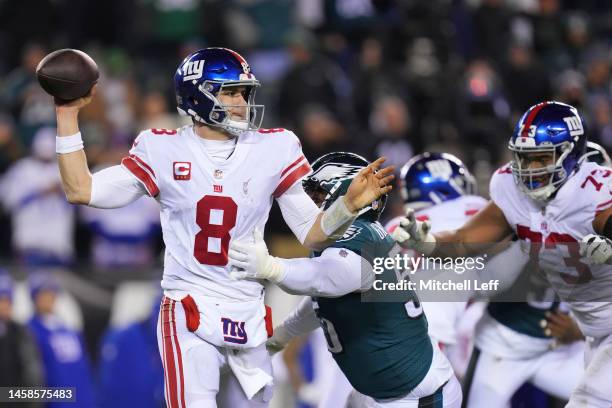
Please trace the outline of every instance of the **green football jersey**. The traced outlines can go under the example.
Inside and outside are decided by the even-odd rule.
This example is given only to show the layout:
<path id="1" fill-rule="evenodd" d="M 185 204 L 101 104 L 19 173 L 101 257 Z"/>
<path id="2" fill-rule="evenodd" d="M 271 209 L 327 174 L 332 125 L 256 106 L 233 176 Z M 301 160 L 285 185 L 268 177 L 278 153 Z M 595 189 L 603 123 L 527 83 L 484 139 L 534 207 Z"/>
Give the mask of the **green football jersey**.
<path id="1" fill-rule="evenodd" d="M 329 349 L 341 369 L 353 387 L 359 392 L 378 399 L 397 398 L 409 393 L 423 380 L 431 365 L 433 354 L 433 349 L 428 333 L 427 322 L 415 291 L 404 291 L 401 302 L 395 297 L 390 301 L 364 301 L 365 293 L 353 293 L 337 298 L 313 298 L 314 306 L 327 340 Z M 345 235 L 332 246 L 355 252 L 372 263 L 375 257 L 386 257 L 395 243 L 379 223 L 357 220 L 349 229 Z M 375 278 L 390 282 L 397 282 L 395 271 L 387 270 Z"/>

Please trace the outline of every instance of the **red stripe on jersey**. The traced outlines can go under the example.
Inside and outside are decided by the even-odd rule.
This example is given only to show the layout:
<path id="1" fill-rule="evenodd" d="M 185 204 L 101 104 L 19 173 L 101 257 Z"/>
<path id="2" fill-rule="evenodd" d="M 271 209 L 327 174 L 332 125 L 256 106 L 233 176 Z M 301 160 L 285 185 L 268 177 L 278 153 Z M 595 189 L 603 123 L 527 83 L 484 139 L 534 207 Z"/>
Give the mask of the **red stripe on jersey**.
<path id="1" fill-rule="evenodd" d="M 165 345 L 163 340 L 164 338 L 164 331 L 165 311 L 165 306 L 169 303 L 169 298 L 164 296 L 160 310 L 160 328 L 162 355 L 162 363 L 164 371 L 164 377 L 165 393 L 166 405 L 169 405 L 169 399 L 170 395 L 169 386 L 169 380 L 167 371 L 166 354 Z"/>
<path id="2" fill-rule="evenodd" d="M 529 128 L 530 128 L 533 121 L 541 109 L 549 103 L 547 102 L 543 102 L 535 106 L 534 108 L 530 113 L 523 124 L 523 127 L 521 132 L 521 136 L 527 137 L 529 133 Z"/>
<path id="3" fill-rule="evenodd" d="M 469 216 L 471 216 L 477 213 L 478 213 L 479 209 L 469 209 L 464 212 L 464 215 Z"/>
<path id="4" fill-rule="evenodd" d="M 417 221 L 423 222 L 425 221 L 429 221 L 429 219 L 430 219 L 428 215 L 420 215 L 415 217 Z"/>
<path id="5" fill-rule="evenodd" d="M 273 197 L 278 198 L 298 180 L 302 177 L 310 173 L 311 169 L 310 165 L 306 162 L 294 170 L 287 176 L 282 180 L 273 193 Z"/>
<path id="6" fill-rule="evenodd" d="M 610 204 L 611 202 L 612 204 L 612 199 L 610 200 L 609 200 L 605 202 L 598 205 L 597 204 L 597 209 L 600 210 L 600 207 L 604 207 Z"/>
<path id="7" fill-rule="evenodd" d="M 176 327 L 175 309 L 176 305 L 176 301 L 173 300 L 172 307 L 172 319 L 173 335 L 172 340 L 174 344 L 176 351 L 178 366 L 180 386 L 180 393 L 178 396 L 181 408 L 186 408 L 185 402 L 184 381 L 182 359 L 182 355 L 178 338 Z"/>
<path id="8" fill-rule="evenodd" d="M 140 167 L 136 161 L 130 157 L 126 157 L 122 159 L 121 164 L 143 183 L 148 192 L 150 196 L 154 197 L 159 194 L 159 189 L 157 185 L 151 175 L 145 171 L 142 167 Z"/>
<path id="9" fill-rule="evenodd" d="M 154 176 L 156 176 L 155 173 L 151 167 L 145 162 L 137 156 L 133 154 L 130 154 L 130 157 L 134 159 L 143 167 L 147 170 Z"/>
<path id="10" fill-rule="evenodd" d="M 301 156 L 288 166 L 281 172 L 281 178 L 289 171 L 299 163 L 306 158 L 302 155 Z"/>
<path id="11" fill-rule="evenodd" d="M 177 395 L 176 370 L 174 362 L 174 353 L 172 343 L 171 322 L 170 309 L 175 301 L 171 300 L 164 309 L 165 317 L 162 321 L 163 329 L 163 335 L 162 339 L 165 357 L 164 366 L 166 367 L 168 374 L 168 385 L 169 395 L 167 395 L 167 404 L 169 408 L 179 408 Z"/>

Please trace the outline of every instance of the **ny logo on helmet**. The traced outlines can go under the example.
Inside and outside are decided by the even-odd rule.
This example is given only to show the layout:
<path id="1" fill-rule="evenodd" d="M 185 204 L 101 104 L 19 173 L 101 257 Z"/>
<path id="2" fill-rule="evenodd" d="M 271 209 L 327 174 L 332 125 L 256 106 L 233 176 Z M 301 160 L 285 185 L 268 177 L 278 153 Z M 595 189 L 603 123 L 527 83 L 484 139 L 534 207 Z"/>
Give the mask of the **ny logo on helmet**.
<path id="1" fill-rule="evenodd" d="M 452 176 L 452 169 L 451 165 L 449 161 L 444 159 L 438 160 L 432 160 L 425 163 L 425 165 L 433 177 L 442 179 L 447 180 Z"/>
<path id="2" fill-rule="evenodd" d="M 184 76 L 182 81 L 188 81 L 200 79 L 202 77 L 205 60 L 200 60 L 198 61 L 187 61 L 181 68 Z"/>
<path id="3" fill-rule="evenodd" d="M 579 136 L 585 133 L 583 127 L 582 122 L 579 117 L 575 116 L 570 116 L 572 117 L 567 117 L 563 118 L 563 119 L 567 125 L 571 136 Z"/>

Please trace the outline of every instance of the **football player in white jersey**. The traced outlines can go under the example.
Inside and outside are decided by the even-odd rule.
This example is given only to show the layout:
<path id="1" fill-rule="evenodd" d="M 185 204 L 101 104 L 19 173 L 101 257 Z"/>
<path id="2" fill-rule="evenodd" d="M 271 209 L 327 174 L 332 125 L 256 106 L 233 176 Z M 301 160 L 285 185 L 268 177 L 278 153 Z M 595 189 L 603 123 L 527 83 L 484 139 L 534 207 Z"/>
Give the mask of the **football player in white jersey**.
<path id="1" fill-rule="evenodd" d="M 532 260 L 540 269 L 562 300 L 567 301 L 586 339 L 585 372 L 571 396 L 567 407 L 609 407 L 612 403 L 612 388 L 608 385 L 612 374 L 612 258 L 612 201 L 611 170 L 593 163 L 580 160 L 585 151 L 586 141 L 585 125 L 577 110 L 572 106 L 558 102 L 544 102 L 533 106 L 520 119 L 509 143 L 509 148 L 513 153 L 513 160 L 493 175 L 490 188 L 491 200 L 486 207 L 459 229 L 431 234 L 428 223 L 417 221 L 412 213 L 400 221 L 400 227 L 394 231 L 394 239 L 404 247 L 415 249 L 428 255 L 465 256 L 482 252 L 482 244 L 498 242 L 515 233 L 528 249 Z"/>
<path id="2" fill-rule="evenodd" d="M 414 209 L 416 219 L 421 221 L 432 220 L 433 231 L 441 231 L 460 227 L 472 216 L 486 205 L 486 199 L 476 195 L 476 182 L 465 165 L 457 158 L 451 154 L 426 152 L 411 159 L 401 168 L 400 190 L 405 210 Z M 422 304 L 427 316 L 429 335 L 436 340 L 453 365 L 457 375 L 461 378 L 469 357 L 469 347 L 462 353 L 458 344 L 457 328 L 467 305 L 467 301 L 446 302 L 442 301 L 423 301 Z M 402 216 L 393 219 L 386 224 L 385 229 L 391 233 L 397 228 Z M 433 271 L 425 271 L 428 276 Z M 416 277 L 412 274 L 411 279 Z"/>
<path id="3" fill-rule="evenodd" d="M 524 382 L 529 381 L 544 391 L 566 401 L 583 373 L 584 342 L 580 341 L 583 337 L 574 320 L 567 313 L 567 306 L 556 301 L 547 282 L 540 280 L 531 288 L 533 293 L 526 295 L 531 299 L 527 302 L 491 302 L 476 328 L 475 347 L 472 355 L 468 377 L 464 384 L 464 406 L 477 408 L 485 405 L 494 406 L 506 406 L 512 396 Z M 595 142 L 587 142 L 587 152 L 579 161 L 591 161 L 611 168 L 610 159 L 605 150 Z M 528 256 L 512 248 L 496 256 L 502 258 L 503 262 L 516 265 L 519 269 L 523 263 L 518 261 L 517 257 L 524 258 Z"/>
<path id="4" fill-rule="evenodd" d="M 322 213 L 303 190 L 300 180 L 310 172 L 310 165 L 303 155 L 298 138 L 290 131 L 282 129 L 259 129 L 264 107 L 253 103 L 258 82 L 244 58 L 234 51 L 223 48 L 207 48 L 190 54 L 178 67 L 174 79 L 178 111 L 193 118 L 193 125 L 174 130 L 152 129 L 141 132 L 121 164 L 90 175 L 77 120 L 79 110 L 91 100 L 90 96 L 56 107 L 58 127 L 57 152 L 64 190 L 70 202 L 104 208 L 121 207 L 145 195 L 154 196 L 161 206 L 161 221 L 166 249 L 162 285 L 164 291 L 158 329 L 158 344 L 164 365 L 166 401 L 169 407 L 215 407 L 218 399 L 222 406 L 266 406 L 272 392 L 271 363 L 264 344 L 271 331 L 270 315 L 263 303 L 263 286 L 257 281 L 234 281 L 229 277 L 228 248 L 231 240 L 251 237 L 254 230 L 264 228 L 273 200 L 277 200 L 286 221 L 298 239 L 309 248 L 321 249 L 333 242 L 358 216 L 359 210 L 389 191 L 393 168 L 378 169 L 384 159 L 377 160 L 357 175 L 346 194 L 332 207 Z"/>

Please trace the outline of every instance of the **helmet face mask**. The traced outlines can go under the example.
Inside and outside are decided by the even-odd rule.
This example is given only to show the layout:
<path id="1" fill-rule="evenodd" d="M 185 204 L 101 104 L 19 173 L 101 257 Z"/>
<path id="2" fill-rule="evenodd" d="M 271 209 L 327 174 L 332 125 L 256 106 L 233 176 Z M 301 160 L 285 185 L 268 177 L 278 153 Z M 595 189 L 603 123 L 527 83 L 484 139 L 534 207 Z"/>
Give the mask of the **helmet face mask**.
<path id="1" fill-rule="evenodd" d="M 579 167 L 586 143 L 586 139 L 584 122 L 574 107 L 558 102 L 544 102 L 531 107 L 521 118 L 507 148 L 513 153 L 513 159 L 510 166 L 515 181 L 523 193 L 532 199 L 539 202 L 547 202 L 556 192 Z"/>
<path id="2" fill-rule="evenodd" d="M 190 116 L 195 121 L 202 124 L 219 128 L 236 135 L 248 130 L 256 130 L 260 128 L 263 120 L 264 106 L 255 104 L 256 89 L 261 85 L 251 72 L 249 66 L 244 58 L 234 51 L 223 48 L 206 48 L 193 53 L 187 57 L 178 67 L 174 78 L 178 112 L 182 115 Z M 243 94 L 244 104 L 227 104 L 222 102 L 223 94 L 233 94 L 232 88 L 243 87 Z M 245 117 L 239 117 L 231 112 L 238 110 L 245 110 Z"/>

